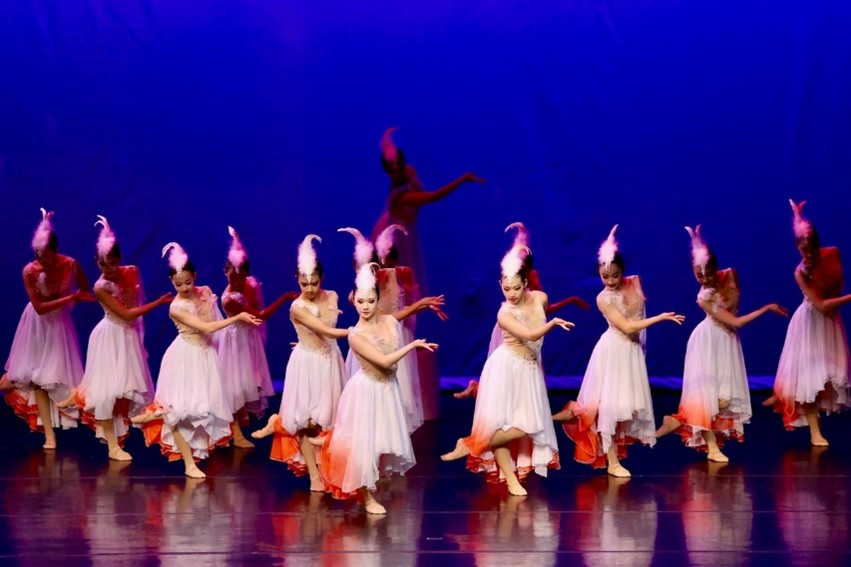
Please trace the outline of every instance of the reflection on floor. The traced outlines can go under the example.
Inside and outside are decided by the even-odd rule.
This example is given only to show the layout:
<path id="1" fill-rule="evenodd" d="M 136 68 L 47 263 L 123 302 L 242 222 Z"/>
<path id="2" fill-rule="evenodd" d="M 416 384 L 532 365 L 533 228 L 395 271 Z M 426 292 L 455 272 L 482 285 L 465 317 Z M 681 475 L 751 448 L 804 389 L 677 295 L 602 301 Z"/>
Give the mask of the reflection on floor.
<path id="1" fill-rule="evenodd" d="M 0 420 L 6 434 L 0 448 L 0 563 L 25 565 L 181 565 L 466 565 L 766 565 L 849 564 L 849 485 L 851 481 L 851 414 L 825 419 L 825 432 L 832 444 L 829 449 L 810 449 L 805 431 L 786 433 L 777 417 L 755 403 L 756 414 L 744 444 L 728 446 L 729 465 L 710 464 L 670 435 L 652 449 L 634 448 L 627 462 L 635 477 L 620 481 L 572 462 L 572 444 L 559 432 L 563 469 L 528 482 L 529 498 L 519 499 L 465 471 L 462 463 L 443 463 L 436 457 L 470 427 L 473 401 L 442 398 L 444 420 L 428 424 L 413 436 L 419 462 L 408 477 L 383 482 L 378 497 L 388 509 L 387 517 L 366 516 L 359 507 L 307 492 L 307 479 L 294 479 L 283 466 L 268 460 L 268 444 L 260 444 L 252 451 L 223 449 L 201 465 L 210 477 L 205 482 L 184 479 L 180 463 L 167 464 L 155 449 L 145 449 L 138 434 L 127 445 L 136 460 L 131 464 L 110 462 L 88 429 L 59 433 L 60 450 L 46 453 L 39 448 L 40 441 L 4 408 Z M 676 395 L 656 394 L 657 420 L 676 407 Z M 561 407 L 568 395 L 552 395 L 552 407 Z"/>

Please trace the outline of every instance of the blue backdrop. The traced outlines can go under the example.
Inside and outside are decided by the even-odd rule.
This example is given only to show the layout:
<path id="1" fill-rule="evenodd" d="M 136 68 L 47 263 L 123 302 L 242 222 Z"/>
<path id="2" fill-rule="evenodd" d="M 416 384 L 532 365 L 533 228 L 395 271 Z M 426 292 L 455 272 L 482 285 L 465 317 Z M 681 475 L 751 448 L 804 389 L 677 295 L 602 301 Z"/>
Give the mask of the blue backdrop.
<path id="1" fill-rule="evenodd" d="M 648 366 L 654 376 L 680 376 L 688 333 L 702 317 L 694 301 L 698 287 L 691 276 L 686 225 L 700 223 L 723 264 L 740 270 L 745 311 L 776 300 L 793 309 L 801 300 L 792 276 L 798 257 L 793 242 L 787 198 L 804 199 L 825 244 L 850 248 L 847 222 L 851 107 L 851 4 L 843 0 L 816 2 L 698 2 L 637 0 L 598 2 L 399 1 L 287 3 L 277 1 L 181 2 L 158 0 L 47 2 L 32 0 L 0 4 L 0 190 L 2 254 L 0 346 L 7 350 L 26 297 L 19 276 L 42 205 L 54 210 L 62 251 L 80 259 L 92 280 L 98 275 L 93 258 L 96 213 L 111 219 L 129 263 L 140 265 L 150 298 L 171 289 L 159 250 L 169 240 L 181 241 L 200 269 L 200 282 L 222 292 L 228 223 L 240 230 L 268 297 L 292 288 L 296 245 L 308 231 L 325 237 L 318 251 L 328 271 L 326 288 L 350 290 L 352 238 L 334 231 L 347 224 L 369 231 L 382 209 L 388 183 L 380 167 L 377 143 L 385 126 L 400 126 L 396 139 L 431 189 L 469 170 L 488 178 L 486 186 L 465 186 L 446 200 L 425 209 L 420 217 L 430 289 L 447 295 L 450 323 L 423 316 L 422 335 L 441 343 L 441 374 L 465 377 L 479 373 L 501 297 L 497 282 L 499 260 L 511 241 L 501 231 L 510 221 L 525 221 L 545 287 L 554 299 L 577 293 L 592 303 L 601 286 L 595 271 L 595 249 L 616 222 L 630 273 L 642 274 L 651 312 L 676 309 L 689 317 L 683 328 L 664 324 L 649 331 Z M 561 313 L 578 324 L 574 333 L 553 333 L 545 346 L 545 365 L 551 375 L 580 375 L 605 322 L 595 309 L 587 313 L 572 309 Z M 769 314 L 743 331 L 748 368 L 753 375 L 773 375 L 785 332 L 785 321 Z M 283 313 L 270 322 L 269 356 L 274 376 L 281 378 L 294 333 Z M 163 308 L 148 317 L 148 345 L 154 372 L 175 332 Z M 101 314 L 97 305 L 82 305 L 74 312 L 83 342 Z M 357 320 L 349 307 L 340 324 Z"/>

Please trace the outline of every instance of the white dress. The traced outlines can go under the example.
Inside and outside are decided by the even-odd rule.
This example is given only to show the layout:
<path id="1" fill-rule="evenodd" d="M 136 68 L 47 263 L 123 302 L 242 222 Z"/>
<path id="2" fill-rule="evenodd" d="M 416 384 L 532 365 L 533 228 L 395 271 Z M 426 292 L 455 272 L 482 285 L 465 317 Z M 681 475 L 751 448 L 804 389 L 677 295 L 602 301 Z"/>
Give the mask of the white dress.
<path id="1" fill-rule="evenodd" d="M 265 352 L 265 324 L 258 327 L 242 322 L 238 322 L 217 333 L 219 361 L 227 397 L 235 414 L 244 409 L 260 418 L 268 406 L 268 397 L 275 395 Z M 229 317 L 237 314 L 228 312 L 224 306 L 232 301 L 244 306 L 248 306 L 248 300 L 243 293 L 235 292 L 228 287 L 222 295 L 222 307 Z M 245 281 L 257 299 L 256 309 L 262 309 L 262 300 L 260 294 L 260 285 L 256 278 L 250 277 Z"/>
<path id="2" fill-rule="evenodd" d="M 790 319 L 775 379 L 774 392 L 778 400 L 775 409 L 783 414 L 784 425 L 789 429 L 807 425 L 803 404 L 816 403 L 819 410 L 827 414 L 841 411 L 849 406 L 848 385 L 849 346 L 841 314 L 837 311 L 822 313 L 805 297 Z M 820 295 L 825 298 L 839 297 L 843 284 L 843 276 L 838 250 L 834 248 L 823 249 L 823 257 L 819 274 L 821 282 L 812 282 L 813 287 L 821 283 Z M 804 270 L 802 265 L 797 270 Z"/>
<path id="3" fill-rule="evenodd" d="M 424 419 L 417 351 L 413 351 L 401 359 L 397 366 L 396 374 L 409 431 L 411 434 L 423 424 Z M 405 289 L 398 282 L 396 269 L 381 269 L 379 278 L 380 294 L 378 305 L 378 313 L 384 315 L 391 315 L 400 311 L 407 306 Z M 412 315 L 401 322 L 401 334 L 399 348 L 413 341 L 416 315 Z M 358 360 L 350 348 L 346 358 L 347 377 L 355 374 L 359 368 Z"/>
<path id="4" fill-rule="evenodd" d="M 333 429 L 325 434 L 325 443 L 319 451 L 318 463 L 326 489 L 337 499 L 358 498 L 357 491 L 362 486 L 374 492 L 378 478 L 396 473 L 403 474 L 416 464 L 394 368 L 386 370 L 377 367 L 357 354 L 360 368 L 348 382 L 341 396 Z M 401 326 L 392 316 L 375 315 L 379 318 L 374 335 L 360 325 L 349 329 L 350 341 L 352 336 L 362 336 L 377 349 L 386 354 L 396 351 L 400 342 Z"/>
<path id="5" fill-rule="evenodd" d="M 740 340 L 736 329 L 725 325 L 710 315 L 705 318 L 693 331 L 689 339 L 685 359 L 682 395 L 678 411 L 674 418 L 684 425 L 676 430 L 682 437 L 687 446 L 706 450 L 706 444 L 701 432 L 707 430 L 715 433 L 720 447 L 725 439 L 743 440 L 744 424 L 749 423 L 752 413 L 746 369 Z M 719 272 L 719 277 L 727 282 L 721 289 L 701 288 L 697 300 L 711 303 L 713 314 L 722 309 L 736 316 L 738 310 L 739 290 L 730 271 Z M 723 410 L 719 410 L 719 400 L 729 401 L 729 406 Z"/>
<path id="6" fill-rule="evenodd" d="M 502 342 L 486 361 L 480 379 L 471 435 L 464 440 L 471 453 L 467 459 L 468 471 L 486 473 L 489 482 L 505 482 L 504 477 L 495 462 L 493 453 L 490 449 L 490 441 L 496 431 L 515 428 L 525 432 L 526 436 L 511 442 L 508 446 L 518 478 L 522 480 L 532 471 L 542 476 L 547 476 L 547 469 L 560 467 L 557 443 L 540 357 L 543 338 L 533 341 L 523 341 L 501 328 Z M 533 303 L 531 316 L 518 307 L 503 302 L 499 313 L 507 313 L 527 328 L 534 329 L 546 324 L 546 319 L 541 292 L 531 292 L 527 299 Z"/>
<path id="7" fill-rule="evenodd" d="M 96 421 L 112 419 L 116 436 L 120 443 L 129 431 L 129 418 L 139 413 L 153 400 L 154 388 L 147 362 L 147 354 L 143 342 L 143 322 L 141 316 L 129 322 L 122 319 L 103 305 L 104 317 L 94 328 L 89 339 L 84 377 L 77 393 L 77 406 L 83 408 L 83 422 L 93 428 L 98 438 L 104 439 L 102 426 Z M 120 282 L 109 281 L 101 277 L 95 284 L 94 289 L 106 291 L 127 308 L 137 307 L 145 300 L 138 268 L 134 266 L 128 266 L 122 269 Z"/>
<path id="8" fill-rule="evenodd" d="M 625 458 L 627 445 L 637 441 L 650 446 L 655 445 L 655 423 L 644 352 L 644 331 L 627 336 L 609 322 L 609 327 L 597 342 L 590 358 L 576 402 L 570 404 L 578 417 L 564 423 L 563 427 L 568 436 L 576 443 L 575 460 L 601 469 L 607 466 L 607 453 L 612 443 L 616 444 L 620 458 Z M 598 296 L 598 301 L 614 306 L 629 321 L 639 321 L 645 318 L 645 300 L 638 276 L 623 277 L 622 289 L 615 291 L 605 289 Z"/>
<path id="9" fill-rule="evenodd" d="M 195 459 L 205 459 L 213 448 L 226 445 L 232 437 L 231 424 L 233 412 L 225 395 L 216 352 L 212 337 L 175 320 L 174 313 L 180 311 L 193 315 L 206 322 L 222 319 L 217 304 L 217 298 L 208 287 L 196 287 L 196 295 L 194 299 L 177 298 L 171 303 L 169 312 L 179 333 L 164 354 L 157 382 L 154 403 L 151 409 L 164 413 L 161 419 L 142 424 L 147 444 L 160 443 L 162 452 L 172 461 L 182 458 L 174 442 L 172 430 L 178 430 L 190 446 Z"/>
<path id="10" fill-rule="evenodd" d="M 293 319 L 291 314 L 291 320 L 298 336 L 298 342 L 292 352 L 287 365 L 278 423 L 275 429 L 270 458 L 285 463 L 298 476 L 306 474 L 307 470 L 296 434 L 311 425 L 326 429 L 333 425 L 344 382 L 344 362 L 337 341 L 318 335 Z M 320 302 L 310 302 L 300 298 L 292 303 L 290 309 L 299 308 L 305 309 L 329 327 L 335 327 L 339 313 L 337 293 L 327 290 L 322 292 L 324 296 Z"/>
<path id="11" fill-rule="evenodd" d="M 28 302 L 19 321 L 5 368 L 9 380 L 16 388 L 3 395 L 6 401 L 19 417 L 25 420 L 32 431 L 43 431 L 43 425 L 37 411 L 34 386 L 38 386 L 49 395 L 53 427 L 76 428 L 79 412 L 74 409 L 57 410 L 55 403 L 66 400 L 70 395 L 72 389 L 78 387 L 83 377 L 83 368 L 78 336 L 71 317 L 72 303 L 43 315 L 37 313 L 32 304 Z M 53 270 L 54 278 L 49 278 L 37 262 L 32 262 L 24 268 L 23 275 L 26 280 L 34 280 L 36 290 L 42 301 L 50 301 L 72 294 L 75 282 L 76 262 L 68 256 L 57 256 L 57 264 Z"/>

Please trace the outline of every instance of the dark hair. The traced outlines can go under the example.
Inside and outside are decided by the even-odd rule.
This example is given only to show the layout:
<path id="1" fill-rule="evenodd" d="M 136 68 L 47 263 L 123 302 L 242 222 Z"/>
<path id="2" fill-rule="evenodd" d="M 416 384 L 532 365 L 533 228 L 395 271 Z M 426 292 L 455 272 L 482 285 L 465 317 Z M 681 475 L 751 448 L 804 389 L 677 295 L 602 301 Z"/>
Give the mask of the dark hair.
<path id="1" fill-rule="evenodd" d="M 527 269 L 525 263 L 516 275 L 520 277 L 522 283 L 528 283 L 528 275 L 531 270 Z M 500 271 L 500 282 L 505 276 Z"/>
<path id="2" fill-rule="evenodd" d="M 251 268 L 250 261 L 247 257 L 239 266 L 235 266 L 230 260 L 226 260 L 224 267 L 226 271 L 228 268 L 232 268 L 238 272 L 247 276 L 250 275 L 250 270 Z"/>
<path id="3" fill-rule="evenodd" d="M 57 234 L 53 231 L 50 231 L 45 249 L 51 250 L 53 253 L 58 251 L 59 242 Z"/>
<path id="4" fill-rule="evenodd" d="M 800 246 L 805 240 L 813 247 L 817 250 L 817 249 L 821 248 L 821 244 L 820 237 L 816 229 L 813 226 L 810 231 L 806 234 L 796 238 L 796 246 Z"/>
<path id="5" fill-rule="evenodd" d="M 388 173 L 396 169 L 404 169 L 407 163 L 404 152 L 401 149 L 397 148 L 397 159 L 394 161 L 390 161 L 386 159 L 382 152 L 381 158 L 381 162 L 383 170 Z"/>
<path id="6" fill-rule="evenodd" d="M 373 251 L 370 261 L 375 263 L 380 266 L 384 266 L 387 262 L 387 260 L 393 260 L 394 266 L 398 260 L 398 250 L 394 243 L 391 247 L 385 257 L 384 262 L 381 262 L 377 251 Z"/>
<path id="7" fill-rule="evenodd" d="M 352 291 L 352 301 L 354 304 L 356 293 L 357 295 L 358 289 L 356 286 L 353 286 Z M 377 281 L 374 289 L 378 300 L 380 297 L 380 291 Z"/>
<path id="8" fill-rule="evenodd" d="M 178 273 L 183 271 L 190 272 L 194 277 L 196 274 L 196 269 L 191 259 L 187 259 L 187 260 L 183 267 L 179 270 L 170 266 L 169 273 L 169 277 L 172 277 Z"/>
<path id="9" fill-rule="evenodd" d="M 113 258 L 121 260 L 122 254 L 120 247 L 117 241 L 116 241 L 105 256 L 102 258 Z M 96 253 L 97 260 L 101 259 L 100 255 Z"/>
<path id="10" fill-rule="evenodd" d="M 316 262 L 316 266 L 314 271 L 321 280 L 324 276 L 324 270 L 321 261 L 317 259 Z M 298 280 L 301 274 L 297 265 L 295 272 L 295 275 Z"/>
<path id="11" fill-rule="evenodd" d="M 625 261 L 623 255 L 618 251 L 616 251 L 611 263 L 619 268 L 621 272 L 625 272 Z M 598 269 L 604 265 L 598 262 Z"/>
<path id="12" fill-rule="evenodd" d="M 534 260 L 533 255 L 529 251 L 523 259 L 523 264 L 521 270 L 527 274 L 534 270 Z"/>

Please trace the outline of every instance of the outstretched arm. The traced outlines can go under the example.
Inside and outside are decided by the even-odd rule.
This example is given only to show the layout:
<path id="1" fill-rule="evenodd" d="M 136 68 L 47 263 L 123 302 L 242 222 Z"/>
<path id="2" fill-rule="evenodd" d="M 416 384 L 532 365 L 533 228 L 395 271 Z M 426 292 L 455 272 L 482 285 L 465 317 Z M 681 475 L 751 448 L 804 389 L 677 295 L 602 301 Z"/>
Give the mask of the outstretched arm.
<path id="1" fill-rule="evenodd" d="M 43 315 L 65 307 L 69 304 L 79 300 L 89 301 L 93 300 L 92 296 L 87 292 L 79 290 L 71 294 L 54 300 L 46 301 L 42 300 L 37 290 L 37 278 L 32 274 L 28 274 L 26 269 L 23 274 L 23 280 L 26 292 L 31 303 L 37 314 Z"/>
<path id="2" fill-rule="evenodd" d="M 598 298 L 597 303 L 598 308 L 610 323 L 626 335 L 631 335 L 662 321 L 672 321 L 680 325 L 684 320 L 684 316 L 671 312 L 665 312 L 653 317 L 647 318 L 637 321 L 630 321 L 612 304 L 606 303 L 602 298 Z"/>
<path id="3" fill-rule="evenodd" d="M 331 339 L 339 339 L 348 337 L 348 330 L 327 326 L 317 317 L 310 313 L 307 309 L 294 305 L 291 310 L 293 320 L 303 325 L 315 333 Z"/>
<path id="4" fill-rule="evenodd" d="M 418 206 L 427 205 L 438 201 L 446 197 L 452 193 L 463 184 L 467 182 L 473 182 L 482 184 L 486 181 L 472 173 L 465 173 L 465 174 L 446 185 L 434 191 L 409 191 L 402 194 L 397 197 L 396 202 L 402 206 Z"/>
<path id="5" fill-rule="evenodd" d="M 740 328 L 751 322 L 766 313 L 770 312 L 774 312 L 782 316 L 788 317 L 788 311 L 777 304 L 771 304 L 763 306 L 759 309 L 745 315 L 739 316 L 733 314 L 725 309 L 721 308 L 713 311 L 713 302 L 706 300 L 701 300 L 697 303 L 709 316 L 726 325 L 735 328 Z"/>
<path id="6" fill-rule="evenodd" d="M 823 313 L 833 311 L 846 304 L 851 302 L 851 294 L 845 295 L 837 298 L 827 299 L 820 298 L 816 291 L 812 288 L 810 284 L 804 277 L 800 270 L 796 270 L 795 275 L 795 280 L 804 294 L 817 310 Z"/>
<path id="7" fill-rule="evenodd" d="M 392 314 L 396 320 L 401 321 L 415 314 L 430 308 L 442 321 L 446 321 L 449 317 L 440 309 L 445 303 L 444 295 L 434 297 L 432 296 L 423 298 L 412 304 Z"/>
<path id="8" fill-rule="evenodd" d="M 210 334 L 234 324 L 240 321 L 248 323 L 256 326 L 262 324 L 260 319 L 246 312 L 239 313 L 238 315 L 221 320 L 213 321 L 205 321 L 194 315 L 186 311 L 179 309 L 172 309 L 170 312 L 171 317 L 177 321 L 203 333 Z"/>
<path id="9" fill-rule="evenodd" d="M 384 354 L 370 343 L 367 339 L 357 334 L 353 334 L 349 340 L 351 346 L 357 354 L 373 365 L 383 369 L 388 370 L 410 352 L 418 348 L 422 348 L 432 351 L 436 349 L 437 345 L 433 343 L 428 343 L 422 339 L 418 339 L 389 354 Z"/>
<path id="10" fill-rule="evenodd" d="M 545 311 L 548 315 L 562 308 L 572 304 L 577 306 L 586 311 L 590 308 L 590 305 L 578 296 L 571 296 L 555 303 L 548 305 Z"/>
<path id="11" fill-rule="evenodd" d="M 146 314 L 161 305 L 167 304 L 171 302 L 173 298 L 171 293 L 164 294 L 156 300 L 146 304 L 132 308 L 128 308 L 106 290 L 104 289 L 95 289 L 95 295 L 98 301 L 123 320 L 128 322 Z"/>

